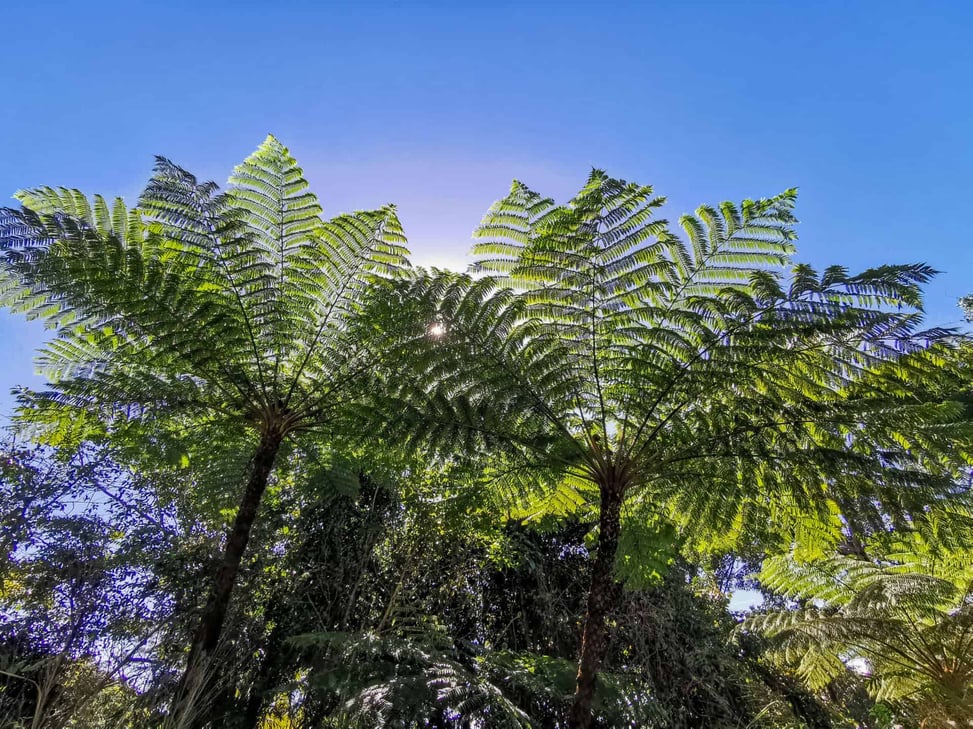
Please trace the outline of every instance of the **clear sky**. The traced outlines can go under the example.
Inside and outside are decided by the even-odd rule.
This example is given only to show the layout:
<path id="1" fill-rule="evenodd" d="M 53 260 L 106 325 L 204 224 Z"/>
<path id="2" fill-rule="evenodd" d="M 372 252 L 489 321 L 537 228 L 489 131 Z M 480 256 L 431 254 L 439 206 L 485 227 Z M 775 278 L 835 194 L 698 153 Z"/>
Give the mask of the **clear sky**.
<path id="1" fill-rule="evenodd" d="M 396 202 L 418 263 L 463 267 L 473 225 L 515 176 L 543 193 L 566 199 L 595 165 L 628 179 L 649 183 L 670 199 L 669 219 L 704 202 L 768 195 L 798 185 L 802 258 L 820 266 L 838 262 L 854 268 L 888 262 L 924 261 L 945 272 L 927 291 L 930 324 L 961 324 L 955 300 L 973 288 L 969 223 L 973 190 L 973 2 L 691 2 L 298 2 L 212 1 L 124 2 L 5 2 L 3 10 L 3 94 L 0 103 L 0 199 L 23 187 L 55 183 L 133 199 L 150 173 L 153 154 L 163 154 L 204 177 L 221 181 L 271 131 L 297 155 L 328 214 Z M 35 383 L 31 359 L 42 330 L 0 313 L 0 410 L 8 410 L 10 386 Z"/>

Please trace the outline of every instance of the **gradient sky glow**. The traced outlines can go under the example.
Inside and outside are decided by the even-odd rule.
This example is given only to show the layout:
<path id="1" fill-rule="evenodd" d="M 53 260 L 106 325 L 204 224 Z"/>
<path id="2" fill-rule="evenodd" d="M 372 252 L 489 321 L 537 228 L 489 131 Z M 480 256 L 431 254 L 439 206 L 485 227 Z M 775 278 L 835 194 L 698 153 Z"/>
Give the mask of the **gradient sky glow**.
<path id="1" fill-rule="evenodd" d="M 762 196 L 799 185 L 800 257 L 819 266 L 838 262 L 854 268 L 889 262 L 924 261 L 945 272 L 927 291 L 930 324 L 960 325 L 955 299 L 973 289 L 968 220 L 973 191 L 973 3 L 963 0 L 932 2 L 488 2 L 184 2 L 36 2 L 4 4 L 4 96 L 0 113 L 0 199 L 23 187 L 54 183 L 134 199 L 160 153 L 204 177 L 221 181 L 271 131 L 297 156 L 328 214 L 396 202 L 417 263 L 462 268 L 474 225 L 515 176 L 539 191 L 563 200 L 582 184 L 591 166 L 653 186 L 670 198 L 669 219 L 704 202 Z M 0 313 L 0 411 L 9 411 L 8 389 L 17 384 L 37 384 L 31 359 L 43 330 Z"/>

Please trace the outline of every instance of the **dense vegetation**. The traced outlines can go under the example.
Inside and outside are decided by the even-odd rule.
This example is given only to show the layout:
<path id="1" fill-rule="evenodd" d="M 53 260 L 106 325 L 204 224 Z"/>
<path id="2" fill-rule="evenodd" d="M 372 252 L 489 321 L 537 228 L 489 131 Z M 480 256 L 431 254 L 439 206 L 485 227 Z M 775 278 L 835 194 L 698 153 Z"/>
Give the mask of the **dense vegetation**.
<path id="1" fill-rule="evenodd" d="M 162 158 L 135 207 L 52 187 L 18 193 L 21 208 L 0 210 L 0 304 L 50 325 L 55 334 L 38 358 L 50 387 L 18 393 L 19 408 L 0 460 L 0 725 L 15 727 L 851 727 L 947 727 L 973 721 L 973 550 L 969 474 L 971 451 L 969 345 L 957 332 L 922 328 L 921 286 L 935 273 L 925 265 L 888 265 L 854 274 L 837 265 L 819 272 L 795 260 L 795 193 L 701 208 L 670 225 L 653 190 L 594 171 L 574 199 L 559 205 L 517 182 L 482 220 L 469 274 L 411 269 L 394 207 L 325 219 L 295 159 L 271 136 L 233 172 L 226 192 Z M 730 594 L 743 588 L 761 597 L 745 616 L 729 611 Z"/>

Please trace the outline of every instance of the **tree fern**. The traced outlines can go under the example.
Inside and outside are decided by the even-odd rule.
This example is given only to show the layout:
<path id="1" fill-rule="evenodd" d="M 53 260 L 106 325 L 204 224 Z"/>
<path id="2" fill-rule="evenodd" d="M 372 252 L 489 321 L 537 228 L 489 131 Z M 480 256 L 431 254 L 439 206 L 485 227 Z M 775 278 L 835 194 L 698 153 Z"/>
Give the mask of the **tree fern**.
<path id="1" fill-rule="evenodd" d="M 881 498 L 909 490 L 913 507 L 951 488 L 957 407 L 918 402 L 903 393 L 902 382 L 936 374 L 949 356 L 940 330 L 921 331 L 920 287 L 934 272 L 925 265 L 885 266 L 854 275 L 837 266 L 820 273 L 794 261 L 794 190 L 768 199 L 705 208 L 681 219 L 682 236 L 655 215 L 664 202 L 648 187 L 614 179 L 596 170 L 572 201 L 560 206 L 518 183 L 489 212 L 477 232 L 475 278 L 435 273 L 419 276 L 389 296 L 384 321 L 412 342 L 425 342 L 412 354 L 413 377 L 400 383 L 389 433 L 453 454 L 487 457 L 496 482 L 519 490 L 538 480 L 560 495 L 538 503 L 597 505 L 598 545 L 586 619 L 572 727 L 588 727 L 595 674 L 607 641 L 606 615 L 615 601 L 614 565 L 624 507 L 670 517 L 690 543 L 724 547 L 754 535 L 826 549 L 842 537 L 842 496 Z M 898 366 L 896 376 L 871 376 L 878 368 Z M 435 334 L 416 336 L 435 321 Z M 868 374 L 870 387 L 855 387 Z"/>
<path id="2" fill-rule="evenodd" d="M 404 237 L 393 207 L 325 219 L 295 159 L 279 141 L 271 136 L 233 172 L 226 192 L 160 157 L 136 208 L 59 188 L 41 188 L 17 194 L 23 208 L 0 210 L 0 249 L 3 255 L 0 302 L 29 317 L 45 319 L 57 334 L 39 360 L 52 385 L 49 391 L 27 398 L 21 417 L 55 424 L 69 422 L 85 411 L 116 430 L 130 422 L 153 419 L 219 451 L 220 443 L 211 439 L 225 430 L 250 433 L 250 467 L 234 523 L 227 534 L 225 553 L 195 637 L 188 667 L 217 646 L 237 571 L 262 497 L 282 443 L 306 431 L 324 429 L 336 432 L 357 390 L 387 353 L 350 321 L 366 287 L 377 278 L 395 276 L 407 266 Z M 238 473 L 231 490 L 240 488 Z"/>
<path id="3" fill-rule="evenodd" d="M 820 688 L 845 671 L 845 662 L 855 658 L 866 661 L 875 698 L 886 701 L 905 701 L 916 705 L 927 726 L 953 726 L 973 718 L 973 568 L 968 549 L 946 554 L 930 551 L 918 538 L 901 539 L 888 552 L 868 558 L 845 557 L 802 563 L 787 555 L 768 559 L 758 577 L 767 589 L 800 603 L 801 607 L 752 616 L 745 621 L 744 628 L 776 638 L 781 658 L 796 662 L 799 671 L 813 687 Z"/>

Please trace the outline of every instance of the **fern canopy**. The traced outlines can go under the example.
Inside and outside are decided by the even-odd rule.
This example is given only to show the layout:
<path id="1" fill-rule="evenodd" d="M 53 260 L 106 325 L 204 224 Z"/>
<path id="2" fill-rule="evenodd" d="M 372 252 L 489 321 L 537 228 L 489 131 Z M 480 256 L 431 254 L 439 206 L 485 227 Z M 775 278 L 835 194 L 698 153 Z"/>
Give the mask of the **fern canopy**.
<path id="1" fill-rule="evenodd" d="M 804 563 L 787 554 L 767 559 L 758 577 L 766 589 L 798 603 L 795 609 L 774 611 L 749 617 L 742 627 L 774 638 L 780 660 L 794 665 L 811 687 L 820 688 L 846 671 L 845 664 L 856 659 L 871 676 L 871 689 L 878 700 L 912 703 L 928 726 L 954 726 L 973 717 L 973 557 L 967 548 L 948 551 L 930 550 L 917 535 L 901 536 L 873 555 L 836 557 Z"/>
<path id="2" fill-rule="evenodd" d="M 476 232 L 474 276 L 431 272 L 399 286 L 397 312 L 410 308 L 419 324 L 400 324 L 412 337 L 435 321 L 437 329 L 414 358 L 415 376 L 401 385 L 392 432 L 450 453 L 487 454 L 491 478 L 518 496 L 518 517 L 582 510 L 597 504 L 600 487 L 611 481 L 625 492 L 629 511 L 670 517 L 688 539 L 719 549 L 773 529 L 785 545 L 796 539 L 812 550 L 826 549 L 840 538 L 843 507 L 872 497 L 916 510 L 950 488 L 962 428 L 962 407 L 945 399 L 919 401 L 909 393 L 909 383 L 942 377 L 956 358 L 941 329 L 921 330 L 921 285 L 935 273 L 926 265 L 885 266 L 853 275 L 837 265 L 820 273 L 795 260 L 795 190 L 771 198 L 703 207 L 679 220 L 679 234 L 657 215 L 664 202 L 650 187 L 616 180 L 596 170 L 575 198 L 561 206 L 518 183 L 489 212 Z"/>
<path id="3" fill-rule="evenodd" d="M 339 414 L 350 384 L 362 376 L 377 353 L 368 350 L 347 322 L 364 290 L 376 276 L 393 276 L 408 267 L 403 234 L 393 207 L 323 219 L 320 206 L 295 159 L 279 141 L 271 136 L 233 172 L 226 192 L 161 157 L 136 207 L 128 210 L 122 200 L 88 199 L 76 190 L 46 187 L 17 193 L 23 207 L 0 212 L 0 244 L 4 265 L 0 302 L 15 311 L 46 320 L 58 332 L 39 360 L 52 385 L 51 400 L 71 406 L 95 407 L 104 415 L 187 412 L 235 419 L 259 428 L 275 418 L 285 430 L 307 428 Z"/>
<path id="4" fill-rule="evenodd" d="M 597 677 L 623 604 L 619 581 L 636 591 L 658 580 L 679 555 L 789 553 L 765 564 L 764 581 L 791 599 L 813 601 L 809 610 L 764 618 L 758 628 L 805 652 L 804 675 L 839 670 L 842 651 L 857 650 L 883 666 L 887 696 L 925 695 L 965 702 L 956 681 L 969 683 L 969 579 L 965 566 L 948 573 L 894 554 L 820 561 L 866 532 L 917 536 L 931 553 L 967 543 L 956 485 L 971 451 L 965 406 L 953 397 L 970 364 L 949 330 L 923 330 L 921 287 L 935 272 L 923 264 L 884 266 L 854 274 L 837 265 L 818 271 L 796 260 L 796 193 L 701 208 L 671 225 L 653 188 L 593 172 L 574 198 L 561 205 L 516 182 L 478 226 L 470 273 L 409 272 L 404 237 L 393 206 L 325 219 L 297 161 L 271 136 L 232 173 L 225 191 L 161 157 L 136 206 L 50 186 L 19 193 L 20 209 L 0 209 L 0 304 L 51 325 L 55 337 L 39 356 L 50 389 L 22 395 L 21 418 L 53 446 L 108 439 L 124 465 L 190 466 L 207 493 L 195 502 L 212 522 L 231 522 L 171 710 L 190 715 L 190 700 L 212 689 L 201 667 L 213 665 L 233 589 L 268 485 L 274 497 L 315 470 L 302 461 L 316 453 L 334 461 L 328 477 L 335 488 L 342 461 L 333 444 L 380 439 L 386 456 L 403 443 L 434 454 L 428 473 L 450 474 L 447 501 L 472 483 L 515 521 L 581 521 L 588 592 L 569 728 L 590 728 L 594 707 L 629 724 L 654 720 L 647 700 L 635 715 L 624 671 Z M 288 644 L 349 665 L 341 682 L 318 687 L 350 723 L 406 723 L 439 711 L 442 719 L 530 727 L 527 705 L 562 714 L 571 682 L 565 657 L 457 644 L 433 622 L 411 625 L 393 610 L 413 558 L 409 555 L 380 617 L 351 634 L 351 612 Z M 421 478 L 422 468 L 400 460 L 397 474 Z M 359 576 L 376 545 L 362 541 Z M 889 636 L 909 647 L 888 653 Z"/>

